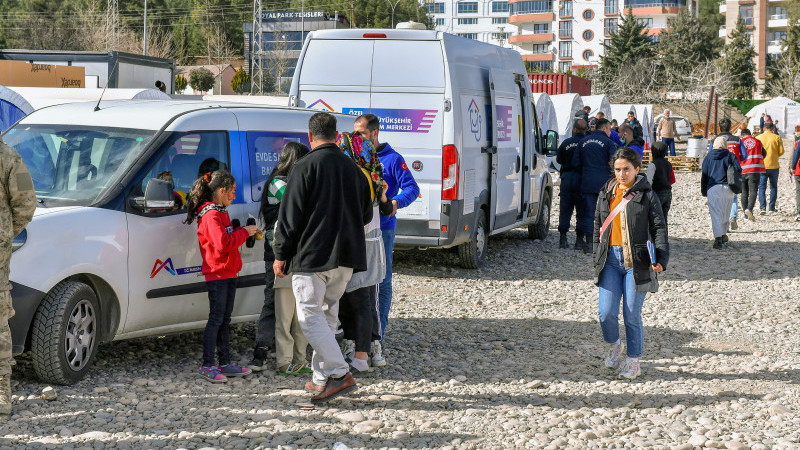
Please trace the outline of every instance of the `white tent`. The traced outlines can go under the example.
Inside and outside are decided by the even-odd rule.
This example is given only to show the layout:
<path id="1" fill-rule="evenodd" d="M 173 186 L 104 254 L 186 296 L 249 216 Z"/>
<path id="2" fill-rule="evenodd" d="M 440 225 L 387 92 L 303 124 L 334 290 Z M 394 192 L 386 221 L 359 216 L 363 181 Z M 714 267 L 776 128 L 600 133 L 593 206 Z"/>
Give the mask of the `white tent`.
<path id="1" fill-rule="evenodd" d="M 627 112 L 632 111 L 637 112 L 635 106 L 628 104 L 610 104 L 611 117 L 609 120 L 613 119 L 617 120 L 619 126 L 627 117 Z"/>
<path id="2" fill-rule="evenodd" d="M 572 129 L 575 118 L 575 114 L 584 107 L 580 94 L 569 93 L 565 94 L 555 95 L 550 97 L 555 111 L 557 123 L 557 131 L 559 134 L 559 144 L 564 140 L 572 136 Z"/>
<path id="3" fill-rule="evenodd" d="M 612 115 L 611 106 L 607 96 L 603 94 L 603 95 L 582 96 L 583 105 L 591 108 L 589 115 L 590 118 L 594 117 L 598 112 L 602 112 L 607 120 L 611 121 Z"/>
<path id="4" fill-rule="evenodd" d="M 653 104 L 636 104 L 635 106 L 637 115 L 635 116 L 640 122 L 642 124 L 645 142 L 652 146 L 653 138 L 654 125 L 653 122 L 654 118 L 653 113 Z"/>
<path id="5" fill-rule="evenodd" d="M 777 120 L 779 132 L 783 135 L 793 135 L 796 126 L 800 125 L 800 105 L 794 100 L 784 97 L 777 97 L 766 102 L 759 104 L 745 114 L 749 119 L 747 127 L 753 130 L 760 126 L 760 118 L 762 113 L 770 115 L 773 121 Z"/>
<path id="6" fill-rule="evenodd" d="M 289 100 L 289 96 L 260 96 L 238 95 L 205 95 L 201 98 L 206 101 L 218 101 L 242 103 L 278 106 L 288 106 Z"/>
<path id="7" fill-rule="evenodd" d="M 543 135 L 549 130 L 558 130 L 558 125 L 555 110 L 550 96 L 546 93 L 533 93 L 533 103 L 535 107 L 540 128 Z"/>
<path id="8" fill-rule="evenodd" d="M 168 95 L 156 89 L 122 89 L 108 88 L 103 94 L 103 89 L 53 88 L 25 87 L 10 87 L 0 86 L 0 131 L 8 128 L 18 120 L 38 109 L 53 105 L 78 102 L 97 101 L 102 97 L 103 100 L 123 100 L 127 99 L 146 100 L 171 100 Z"/>

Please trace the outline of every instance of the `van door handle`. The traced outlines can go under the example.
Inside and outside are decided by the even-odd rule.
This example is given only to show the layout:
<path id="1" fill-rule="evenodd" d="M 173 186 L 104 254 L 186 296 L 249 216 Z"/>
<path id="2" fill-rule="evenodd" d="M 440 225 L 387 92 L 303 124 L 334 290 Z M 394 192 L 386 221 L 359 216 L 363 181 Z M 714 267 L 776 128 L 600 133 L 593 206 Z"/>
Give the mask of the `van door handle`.
<path id="1" fill-rule="evenodd" d="M 519 155 L 516 157 L 515 166 L 515 173 L 518 173 L 520 169 L 521 160 Z"/>

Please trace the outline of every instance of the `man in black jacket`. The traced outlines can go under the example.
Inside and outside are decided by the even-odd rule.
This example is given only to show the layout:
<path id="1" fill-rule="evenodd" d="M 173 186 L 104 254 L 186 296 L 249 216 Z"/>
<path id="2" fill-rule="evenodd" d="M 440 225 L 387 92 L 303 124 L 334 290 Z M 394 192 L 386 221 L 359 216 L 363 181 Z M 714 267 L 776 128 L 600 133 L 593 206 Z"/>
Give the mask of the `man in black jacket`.
<path id="1" fill-rule="evenodd" d="M 371 221 L 373 212 L 370 189 L 366 178 L 356 164 L 336 146 L 336 119 L 332 114 L 320 112 L 313 115 L 309 121 L 309 140 L 312 151 L 296 163 L 288 179 L 285 193 L 281 203 L 274 239 L 275 262 L 273 266 L 276 277 L 284 277 L 287 260 L 297 304 L 298 321 L 314 352 L 312 359 L 313 380 L 306 384 L 306 389 L 318 394 L 311 399 L 312 403 L 321 403 L 358 388 L 335 340 L 339 302 L 352 273 L 367 270 L 364 226 Z"/>
<path id="2" fill-rule="evenodd" d="M 605 119 L 598 119 L 596 123 L 596 129 L 582 139 L 572 157 L 572 166 L 577 168 L 581 174 L 581 192 L 583 200 L 583 208 L 578 209 L 576 229 L 579 241 L 583 237 L 579 247 L 586 253 L 592 253 L 591 243 L 588 238 L 593 234 L 593 220 L 595 213 L 598 195 L 603 186 L 612 176 L 610 162 L 618 147 L 609 139 L 610 131 L 610 123 Z"/>
<path id="3" fill-rule="evenodd" d="M 556 160 L 560 165 L 560 206 L 558 230 L 560 234 L 560 241 L 559 248 L 568 248 L 568 242 L 567 235 L 570 225 L 573 209 L 577 210 L 576 214 L 582 215 L 583 206 L 580 187 L 581 181 L 580 168 L 572 165 L 572 157 L 580 142 L 585 136 L 588 130 L 586 121 L 582 119 L 576 119 L 574 123 L 573 135 L 562 142 L 558 149 Z M 574 249 L 582 248 L 580 244 L 584 240 L 581 232 L 576 232 L 577 236 Z"/>

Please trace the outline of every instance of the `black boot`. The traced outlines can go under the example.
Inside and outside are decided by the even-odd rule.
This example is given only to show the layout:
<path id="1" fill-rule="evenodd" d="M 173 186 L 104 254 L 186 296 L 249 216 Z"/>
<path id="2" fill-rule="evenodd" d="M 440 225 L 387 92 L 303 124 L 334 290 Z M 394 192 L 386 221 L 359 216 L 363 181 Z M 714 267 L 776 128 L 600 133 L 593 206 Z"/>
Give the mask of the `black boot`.
<path id="1" fill-rule="evenodd" d="M 568 248 L 568 244 L 567 233 L 565 232 L 561 232 L 560 235 L 559 249 L 564 249 Z"/>
<path id="2" fill-rule="evenodd" d="M 582 250 L 583 248 L 584 235 L 581 233 L 576 233 L 576 240 L 573 249 L 576 250 Z"/>
<path id="3" fill-rule="evenodd" d="M 593 251 L 592 244 L 589 240 L 589 236 L 585 234 L 585 239 L 583 243 L 583 252 L 586 254 L 591 254 Z"/>
<path id="4" fill-rule="evenodd" d="M 721 249 L 723 246 L 722 238 L 721 237 L 717 237 L 714 239 L 713 248 L 716 249 Z"/>

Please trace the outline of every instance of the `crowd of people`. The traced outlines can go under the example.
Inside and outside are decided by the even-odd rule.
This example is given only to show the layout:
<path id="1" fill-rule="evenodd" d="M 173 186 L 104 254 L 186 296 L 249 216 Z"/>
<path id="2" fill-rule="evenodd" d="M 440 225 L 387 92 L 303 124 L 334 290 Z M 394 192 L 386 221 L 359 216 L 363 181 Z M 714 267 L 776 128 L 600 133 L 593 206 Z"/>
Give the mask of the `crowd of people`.
<path id="1" fill-rule="evenodd" d="M 391 266 L 397 210 L 410 204 L 418 195 L 419 189 L 402 157 L 387 144 L 379 141 L 379 119 L 370 113 L 357 118 L 353 132 L 338 133 L 335 116 L 321 111 L 310 118 L 308 136 L 310 147 L 294 142 L 288 142 L 282 150 L 277 164 L 265 183 L 260 212 L 264 230 L 254 225 L 233 228 L 226 209 L 235 198 L 236 182 L 229 172 L 222 170 L 201 174 L 188 196 L 186 223 L 198 222 L 197 231 L 210 304 L 209 319 L 205 328 L 203 360 L 199 376 L 213 383 L 226 382 L 228 377 L 241 376 L 268 369 L 267 357 L 274 349 L 277 373 L 283 376 L 312 373 L 304 388 L 313 393 L 311 403 L 325 402 L 358 388 L 353 376 L 387 364 L 382 348 L 391 304 Z M 236 276 L 242 265 L 238 249 L 249 237 L 263 233 L 266 274 L 265 300 L 257 325 L 253 356 L 246 368 L 231 360 L 228 347 L 229 327 L 235 294 Z M 337 342 L 336 335 L 340 325 L 343 334 L 342 345 Z M 306 358 L 308 345 L 313 349 L 310 365 Z"/>

